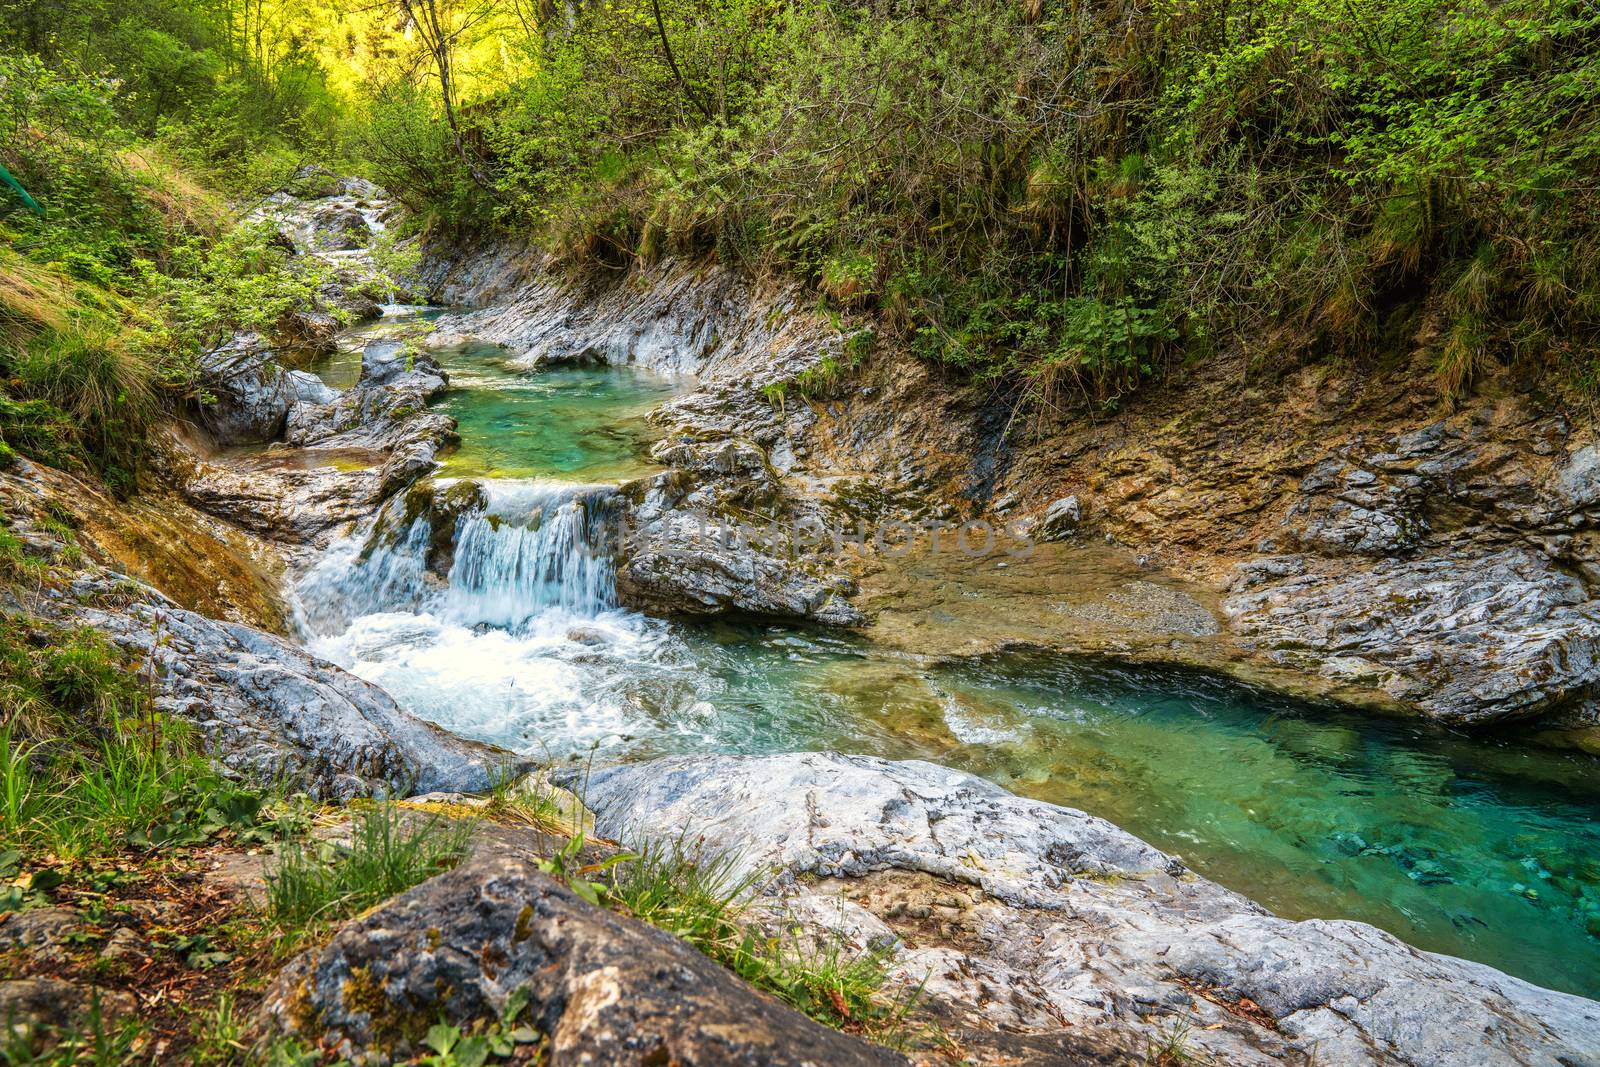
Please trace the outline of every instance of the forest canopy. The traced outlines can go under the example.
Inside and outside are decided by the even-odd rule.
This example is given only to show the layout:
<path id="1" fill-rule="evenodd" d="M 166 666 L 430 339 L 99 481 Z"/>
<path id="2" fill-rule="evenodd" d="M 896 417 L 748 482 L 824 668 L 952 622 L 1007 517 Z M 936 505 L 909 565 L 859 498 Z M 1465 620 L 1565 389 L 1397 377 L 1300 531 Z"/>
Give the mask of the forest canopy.
<path id="1" fill-rule="evenodd" d="M 622 268 L 677 254 L 801 278 L 834 308 L 872 313 L 885 338 L 965 376 L 1013 384 L 1039 404 L 1111 403 L 1165 370 L 1230 351 L 1255 366 L 1310 359 L 1393 363 L 1424 352 L 1447 401 L 1495 365 L 1555 369 L 1563 386 L 1590 391 L 1598 381 L 1600 9 L 1585 0 L 981 0 L 569 0 L 324 0 L 4 1 L 0 59 L 0 161 L 47 209 L 39 220 L 13 195 L 0 222 L 22 256 L 129 296 L 175 242 L 206 228 L 195 198 L 274 188 L 309 160 L 365 174 L 391 190 L 434 235 L 506 232 L 542 241 L 575 267 Z M 64 237 L 51 217 L 85 222 Z"/>

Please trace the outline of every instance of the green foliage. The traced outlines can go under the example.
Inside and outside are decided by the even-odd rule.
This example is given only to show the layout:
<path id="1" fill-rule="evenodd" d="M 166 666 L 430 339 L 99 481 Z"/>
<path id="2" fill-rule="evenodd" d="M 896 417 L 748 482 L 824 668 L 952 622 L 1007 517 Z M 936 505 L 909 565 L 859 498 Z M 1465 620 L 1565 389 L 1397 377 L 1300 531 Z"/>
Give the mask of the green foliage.
<path id="1" fill-rule="evenodd" d="M 433 98 L 408 80 L 396 80 L 375 89 L 349 124 L 347 135 L 352 150 L 368 163 L 378 180 L 402 203 L 416 212 L 455 227 L 467 227 L 486 221 L 487 206 L 455 151 L 448 130 L 440 120 Z"/>
<path id="2" fill-rule="evenodd" d="M 273 334 L 290 311 L 316 304 L 318 290 L 329 281 L 329 268 L 306 257 L 294 257 L 277 239 L 276 229 L 268 222 L 236 226 L 214 241 L 189 237 L 168 248 L 166 264 L 161 268 L 146 260 L 134 264 L 150 305 L 159 311 L 156 323 L 147 330 L 147 343 L 169 355 L 162 369 L 166 385 L 180 389 L 191 388 L 194 357 L 238 329 Z"/>
<path id="3" fill-rule="evenodd" d="M 268 832 L 261 817 L 262 799 L 219 775 L 193 745 L 190 730 L 153 712 L 146 685 L 122 655 L 93 630 L 65 631 L 37 628 L 12 615 L 0 616 L 0 849 L 51 855 L 68 864 L 129 849 L 148 852 L 204 842 L 223 834 L 240 841 L 261 840 Z"/>
<path id="4" fill-rule="evenodd" d="M 618 864 L 634 858 L 624 853 L 616 853 L 598 862 L 586 864 L 582 862 L 582 853 L 586 843 L 586 836 L 580 831 L 572 835 L 563 846 L 552 855 L 539 863 L 541 870 L 559 879 L 581 898 L 591 904 L 599 905 L 607 888 L 605 883 L 593 879 Z"/>
<path id="5" fill-rule="evenodd" d="M 343 918 L 379 903 L 457 864 L 464 856 L 475 826 L 471 822 L 409 812 L 392 801 L 383 801 L 356 818 L 348 845 L 325 842 L 286 845 L 268 879 L 268 912 L 284 930 L 299 930 L 311 924 Z"/>
<path id="6" fill-rule="evenodd" d="M 191 1054 L 194 1063 L 203 1067 L 232 1064 L 240 1060 L 249 1047 L 245 1040 L 248 1021 L 239 1011 L 237 999 L 232 993 L 220 993 L 210 1011 L 196 1020 L 194 1027 L 195 1042 Z"/>
<path id="7" fill-rule="evenodd" d="M 48 5 L 0 0 L 0 162 L 43 209 L 37 215 L 6 187 L 0 197 L 0 441 L 51 465 L 88 468 L 121 492 L 134 490 L 149 429 L 168 400 L 193 397 L 196 356 L 230 329 L 274 329 L 290 307 L 310 303 L 323 279 L 311 268 L 293 267 L 262 226 L 230 227 L 212 185 L 256 192 L 303 162 L 286 154 L 284 137 L 312 142 L 332 128 L 332 102 L 308 37 L 281 4 L 198 3 L 107 5 L 101 0 L 74 0 Z"/>
<path id="8" fill-rule="evenodd" d="M 614 267 L 676 253 L 789 272 L 811 281 L 838 304 L 877 310 L 890 336 L 937 363 L 980 378 L 1018 378 L 1044 407 L 1079 400 L 1105 405 L 1178 363 L 1245 346 L 1256 359 L 1360 359 L 1425 345 L 1438 360 L 1441 391 L 1453 396 L 1481 369 L 1516 358 L 1563 360 L 1579 379 L 1600 322 L 1600 244 L 1596 232 L 1600 115 L 1594 39 L 1600 15 L 1579 0 L 1274 0 L 1245 8 L 1220 2 L 1081 5 L 958 2 L 764 5 L 745 0 L 699 0 L 672 7 L 659 27 L 645 0 L 582 6 L 556 24 L 503 43 L 526 53 L 528 73 L 466 111 L 473 167 L 492 178 L 486 189 L 460 160 L 424 87 L 386 85 L 376 106 L 398 126 L 367 138 L 375 167 L 436 217 L 534 229 L 573 256 Z"/>
<path id="9" fill-rule="evenodd" d="M 527 989 L 518 989 L 509 996 L 500 1019 L 485 1026 L 481 1024 L 466 1032 L 445 1022 L 429 1027 L 423 1043 L 433 1053 L 422 1057 L 416 1062 L 427 1067 L 480 1067 L 492 1059 L 504 1059 L 517 1056 L 520 1047 L 542 1044 L 545 1037 L 532 1027 L 516 1022 L 526 1008 L 530 998 Z M 533 1059 L 538 1060 L 539 1056 L 536 1050 Z"/>
<path id="10" fill-rule="evenodd" d="M 93 994 L 86 1018 L 69 1028 L 6 1026 L 0 1037 L 0 1063 L 10 1067 L 121 1067 L 143 1061 L 141 1050 L 146 1028 L 135 1019 L 114 1023 L 105 1017 L 98 994 Z"/>

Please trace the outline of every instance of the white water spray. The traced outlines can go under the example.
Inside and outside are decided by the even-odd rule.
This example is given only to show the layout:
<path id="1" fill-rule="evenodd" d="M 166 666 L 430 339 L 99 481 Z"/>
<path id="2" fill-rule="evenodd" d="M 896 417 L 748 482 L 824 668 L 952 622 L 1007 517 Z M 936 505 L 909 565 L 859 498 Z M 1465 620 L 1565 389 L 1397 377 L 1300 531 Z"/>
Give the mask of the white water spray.
<path id="1" fill-rule="evenodd" d="M 696 682 L 685 670 L 683 646 L 665 625 L 617 607 L 605 529 L 619 503 L 614 486 L 547 481 L 485 480 L 485 505 L 460 515 L 449 536 L 436 536 L 428 514 L 406 517 L 404 496 L 393 499 L 368 527 L 335 546 L 295 584 L 297 622 L 311 649 L 390 691 L 405 707 L 455 731 L 545 756 L 583 752 L 589 743 L 637 732 L 667 708 L 696 704 Z M 440 550 L 454 551 L 444 577 Z M 440 479 L 435 488 L 441 493 L 452 483 Z"/>

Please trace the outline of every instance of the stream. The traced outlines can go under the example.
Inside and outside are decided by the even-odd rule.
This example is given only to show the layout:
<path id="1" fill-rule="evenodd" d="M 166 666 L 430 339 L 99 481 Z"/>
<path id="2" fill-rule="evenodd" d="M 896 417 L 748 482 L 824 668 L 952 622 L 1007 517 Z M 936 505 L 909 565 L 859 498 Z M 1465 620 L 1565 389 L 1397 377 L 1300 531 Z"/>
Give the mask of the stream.
<path id="1" fill-rule="evenodd" d="M 408 710 L 458 733 L 553 761 L 638 759 L 673 753 L 832 749 L 897 758 L 926 758 L 984 776 L 1017 793 L 1098 814 L 1184 859 L 1199 872 L 1290 918 L 1351 918 L 1375 924 L 1419 947 L 1481 961 L 1544 986 L 1600 998 L 1600 760 L 1269 699 L 1189 673 L 1096 669 L 1058 657 L 1009 655 L 937 666 L 848 637 L 773 626 L 663 623 L 617 607 L 609 558 L 594 547 L 618 481 L 649 472 L 647 411 L 675 392 L 676 384 L 643 371 L 586 367 L 512 368 L 494 348 L 468 346 L 438 354 L 453 383 L 441 406 L 459 421 L 463 445 L 446 459 L 438 478 L 480 481 L 488 506 L 459 520 L 448 580 L 427 573 L 428 523 L 389 511 L 324 555 L 293 587 L 302 635 L 311 649 L 385 688 Z M 347 337 L 345 351 L 317 369 L 331 386 L 349 387 L 364 341 L 396 325 L 388 320 Z"/>

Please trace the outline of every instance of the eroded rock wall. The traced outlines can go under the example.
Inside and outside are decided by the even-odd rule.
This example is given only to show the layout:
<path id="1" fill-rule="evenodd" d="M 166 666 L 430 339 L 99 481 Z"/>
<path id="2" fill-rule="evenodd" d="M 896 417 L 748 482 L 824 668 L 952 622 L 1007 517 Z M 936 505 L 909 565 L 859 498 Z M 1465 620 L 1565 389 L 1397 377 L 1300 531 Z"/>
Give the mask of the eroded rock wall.
<path id="1" fill-rule="evenodd" d="M 528 363 L 579 359 L 636 364 L 694 377 L 694 387 L 657 413 L 669 434 L 655 455 L 673 469 L 633 493 L 646 535 L 618 573 L 629 602 L 656 613 L 746 613 L 859 626 L 872 617 L 857 581 L 896 564 L 811 543 L 745 544 L 731 555 L 717 538 L 740 521 L 850 529 L 859 521 L 1018 523 L 1035 541 L 1111 540 L 1147 569 L 1147 582 L 1199 581 L 1222 598 L 1204 667 L 1301 694 L 1469 726 L 1535 719 L 1532 730 L 1592 744 L 1600 639 L 1590 583 L 1600 576 L 1600 455 L 1586 414 L 1510 379 L 1491 380 L 1456 412 L 1441 412 L 1426 368 L 1305 368 L 1270 376 L 1226 355 L 1148 386 L 1113 415 L 1080 405 L 1044 406 L 1024 392 L 967 386 L 886 347 L 846 375 L 814 373 L 845 350 L 846 337 L 790 287 L 755 284 L 724 268 L 668 263 L 579 284 L 537 255 L 483 251 L 434 268 L 433 283 L 453 300 L 490 306 L 445 321 L 440 337 L 491 340 Z M 1102 655 L 1105 643 L 1052 632 L 1043 646 Z"/>

